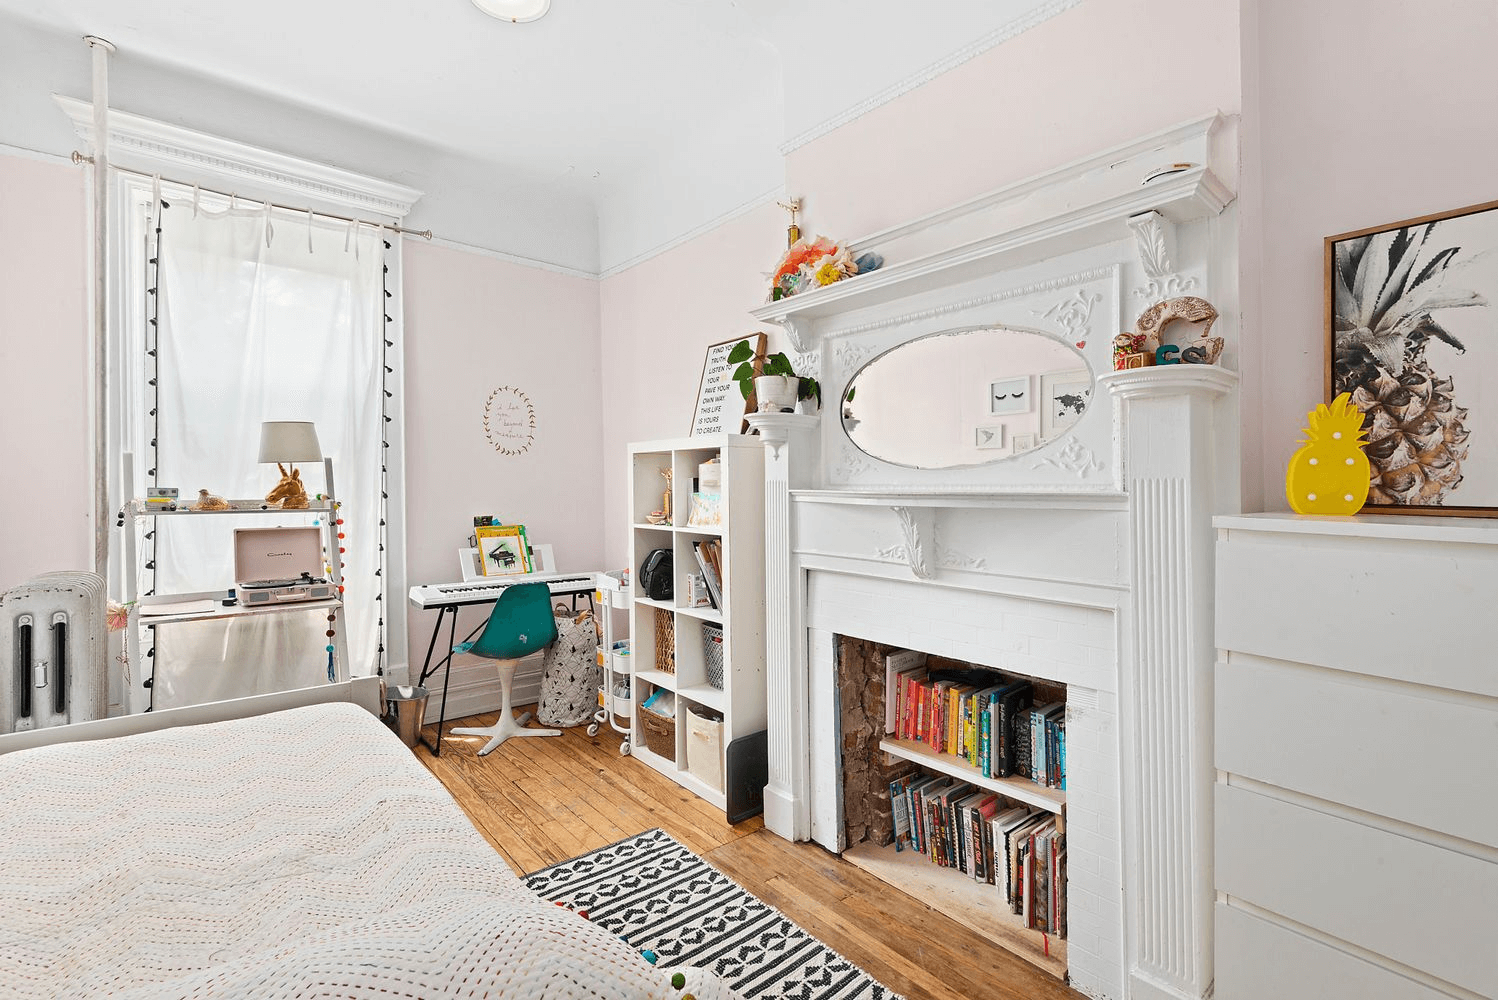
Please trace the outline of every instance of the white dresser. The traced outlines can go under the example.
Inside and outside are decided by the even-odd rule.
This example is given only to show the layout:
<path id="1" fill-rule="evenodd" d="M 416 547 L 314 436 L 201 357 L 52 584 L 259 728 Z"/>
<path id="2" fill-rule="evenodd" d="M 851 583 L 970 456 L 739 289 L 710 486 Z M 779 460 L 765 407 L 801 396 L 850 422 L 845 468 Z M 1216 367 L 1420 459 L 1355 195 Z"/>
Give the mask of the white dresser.
<path id="1" fill-rule="evenodd" d="M 1340 518 L 1253 515 L 1218 518 L 1215 707 L 1216 1000 L 1498 997 L 1498 520 L 1385 516 Z"/>

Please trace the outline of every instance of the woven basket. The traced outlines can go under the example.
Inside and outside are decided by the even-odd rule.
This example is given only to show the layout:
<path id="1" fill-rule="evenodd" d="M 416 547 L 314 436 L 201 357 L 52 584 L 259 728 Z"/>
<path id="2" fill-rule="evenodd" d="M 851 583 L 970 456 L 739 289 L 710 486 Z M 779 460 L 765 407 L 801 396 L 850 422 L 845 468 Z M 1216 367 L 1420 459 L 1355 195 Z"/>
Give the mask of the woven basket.
<path id="1" fill-rule="evenodd" d="M 655 669 L 664 673 L 675 673 L 674 648 L 674 614 L 669 610 L 657 608 L 655 614 L 654 636 L 655 640 Z"/>
<path id="2" fill-rule="evenodd" d="M 663 717 L 643 708 L 638 712 L 647 749 L 652 753 L 668 760 L 675 761 L 675 720 Z"/>
<path id="3" fill-rule="evenodd" d="M 713 624 L 704 622 L 701 627 L 706 674 L 709 685 L 718 690 L 724 690 L 724 663 L 723 632 L 722 628 Z"/>

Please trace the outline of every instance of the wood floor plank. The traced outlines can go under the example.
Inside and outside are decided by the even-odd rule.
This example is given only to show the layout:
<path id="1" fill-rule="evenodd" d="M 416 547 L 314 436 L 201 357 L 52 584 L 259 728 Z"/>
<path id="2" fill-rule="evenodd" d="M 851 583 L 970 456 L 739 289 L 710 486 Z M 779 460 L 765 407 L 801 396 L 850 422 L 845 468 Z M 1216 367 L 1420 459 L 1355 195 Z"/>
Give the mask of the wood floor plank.
<path id="1" fill-rule="evenodd" d="M 445 737 L 440 758 L 419 746 L 415 755 L 449 790 L 475 826 L 517 872 L 527 873 L 659 826 L 725 874 L 909 1000 L 946 1000 L 955 996 L 1002 1000 L 1082 1000 L 1081 995 L 969 929 L 816 845 L 789 843 L 764 829 L 761 817 L 730 826 L 723 813 L 644 764 L 618 754 L 619 737 L 609 730 L 590 738 L 580 726 L 554 738 L 511 740 L 484 758 L 476 757 L 484 737 Z M 495 714 L 458 721 L 463 726 L 493 725 Z"/>

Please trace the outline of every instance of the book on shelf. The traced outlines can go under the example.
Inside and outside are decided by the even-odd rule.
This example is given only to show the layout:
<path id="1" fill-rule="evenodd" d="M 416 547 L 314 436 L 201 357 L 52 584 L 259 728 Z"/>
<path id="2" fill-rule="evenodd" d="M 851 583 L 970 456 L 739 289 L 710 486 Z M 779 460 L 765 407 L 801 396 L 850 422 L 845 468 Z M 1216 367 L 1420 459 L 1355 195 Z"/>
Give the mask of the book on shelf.
<path id="1" fill-rule="evenodd" d="M 523 574 L 533 571 L 532 557 L 525 527 L 521 525 L 496 525 L 476 525 L 474 532 L 475 548 L 479 550 L 481 568 L 484 576 L 499 576 Z"/>
<path id="2" fill-rule="evenodd" d="M 973 784 L 943 775 L 920 772 L 895 779 L 889 785 L 894 823 L 894 848 L 898 853 L 909 849 L 926 858 L 927 862 L 992 889 L 994 903 L 1018 915 L 1023 925 L 1038 932 L 1066 937 L 1066 851 L 1064 825 L 1057 815 L 1011 801 L 999 793 L 975 788 Z"/>
<path id="3" fill-rule="evenodd" d="M 937 753 L 954 756 L 986 778 L 1021 777 L 1049 787 L 1065 788 L 1065 759 L 1064 750 L 1065 702 L 1057 701 L 1035 706 L 1035 687 L 1032 681 L 995 676 L 984 687 L 951 679 L 933 679 L 924 663 L 899 653 L 886 657 L 885 731 L 897 739 L 920 743 Z"/>
<path id="4" fill-rule="evenodd" d="M 722 542 L 718 539 L 692 542 L 694 554 L 703 574 L 709 593 L 713 608 L 721 609 L 723 605 Z"/>

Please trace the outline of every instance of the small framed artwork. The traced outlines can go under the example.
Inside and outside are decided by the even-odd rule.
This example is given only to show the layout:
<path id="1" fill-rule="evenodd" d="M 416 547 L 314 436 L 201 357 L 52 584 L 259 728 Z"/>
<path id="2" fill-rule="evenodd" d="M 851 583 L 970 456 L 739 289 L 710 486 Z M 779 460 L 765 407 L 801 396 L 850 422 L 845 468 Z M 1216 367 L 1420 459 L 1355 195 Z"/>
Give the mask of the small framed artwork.
<path id="1" fill-rule="evenodd" d="M 757 401 L 752 391 L 745 400 L 731 374 L 736 366 L 728 363 L 728 356 L 739 341 L 748 340 L 754 351 L 752 363 L 754 372 L 761 372 L 767 347 L 767 335 L 761 332 L 709 345 L 706 351 L 692 423 L 691 436 L 703 436 L 724 433 L 744 433 L 749 429 L 744 415 L 757 410 Z"/>
<path id="2" fill-rule="evenodd" d="M 1041 437 L 1048 441 L 1069 428 L 1079 420 L 1090 403 L 1094 386 L 1093 378 L 1085 368 L 1040 375 L 1041 423 Z"/>
<path id="3" fill-rule="evenodd" d="M 1432 515 L 1498 515 L 1498 341 L 1493 335 L 1498 312 L 1498 201 L 1327 237 L 1324 250 L 1327 401 L 1345 392 L 1362 413 L 1371 483 L 1363 512 Z"/>
<path id="4" fill-rule="evenodd" d="M 1023 375 L 992 381 L 989 387 L 989 415 L 1011 415 L 1031 412 L 1034 407 L 1033 393 L 1031 387 L 1031 376 Z"/>
<path id="5" fill-rule="evenodd" d="M 1000 449 L 1004 447 L 1005 435 L 1005 426 L 1000 424 L 978 426 L 975 430 L 975 446 L 980 449 Z"/>
<path id="6" fill-rule="evenodd" d="M 1013 434 L 1011 450 L 1013 455 L 1019 455 L 1034 449 L 1037 445 L 1037 436 L 1035 433 Z"/>

